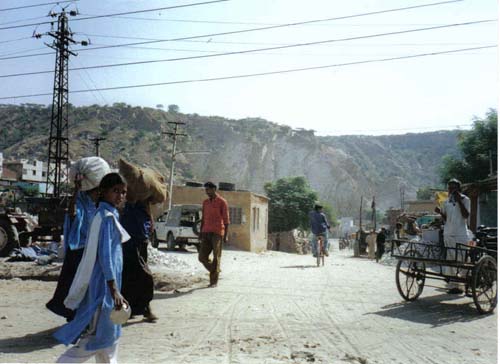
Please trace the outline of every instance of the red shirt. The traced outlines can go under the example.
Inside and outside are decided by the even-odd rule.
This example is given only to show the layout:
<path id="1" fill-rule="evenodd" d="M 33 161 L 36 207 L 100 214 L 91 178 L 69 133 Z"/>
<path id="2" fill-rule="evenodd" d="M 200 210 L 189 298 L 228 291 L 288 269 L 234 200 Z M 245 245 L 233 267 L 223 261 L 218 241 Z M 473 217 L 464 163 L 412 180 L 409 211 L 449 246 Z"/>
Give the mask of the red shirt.
<path id="1" fill-rule="evenodd" d="M 227 201 L 218 195 L 217 195 L 212 201 L 210 198 L 203 201 L 202 214 L 203 224 L 202 229 L 202 233 L 215 233 L 224 236 L 224 225 L 229 225 L 229 215 Z"/>

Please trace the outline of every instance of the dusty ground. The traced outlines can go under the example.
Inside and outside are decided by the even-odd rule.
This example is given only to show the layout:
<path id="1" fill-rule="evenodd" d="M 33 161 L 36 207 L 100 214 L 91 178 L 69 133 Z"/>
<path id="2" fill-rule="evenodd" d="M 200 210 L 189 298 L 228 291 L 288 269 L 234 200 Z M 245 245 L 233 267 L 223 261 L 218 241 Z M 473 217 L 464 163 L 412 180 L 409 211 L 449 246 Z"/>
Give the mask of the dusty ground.
<path id="1" fill-rule="evenodd" d="M 199 281 L 190 288 L 182 288 L 175 292 L 157 292 L 153 305 L 161 320 L 154 324 L 143 323 L 140 318 L 134 319 L 125 326 L 120 345 L 120 361 L 126 362 L 189 363 L 350 363 L 419 363 L 488 364 L 497 362 L 497 314 L 482 316 L 477 313 L 470 298 L 447 295 L 444 291 L 426 287 L 421 298 L 413 303 L 404 303 L 395 288 L 394 267 L 378 264 L 366 259 L 349 257 L 348 251 L 336 252 L 328 258 L 325 267 L 315 268 L 312 257 L 273 252 L 255 254 L 233 251 L 223 251 L 221 279 L 217 288 L 206 288 L 207 277 L 199 278 L 201 270 L 188 273 Z M 63 321 L 46 310 L 43 305 L 51 296 L 56 282 L 0 280 L 0 362 L 53 362 L 64 349 L 49 336 Z M 197 265 L 194 253 L 173 253 L 193 267 Z"/>

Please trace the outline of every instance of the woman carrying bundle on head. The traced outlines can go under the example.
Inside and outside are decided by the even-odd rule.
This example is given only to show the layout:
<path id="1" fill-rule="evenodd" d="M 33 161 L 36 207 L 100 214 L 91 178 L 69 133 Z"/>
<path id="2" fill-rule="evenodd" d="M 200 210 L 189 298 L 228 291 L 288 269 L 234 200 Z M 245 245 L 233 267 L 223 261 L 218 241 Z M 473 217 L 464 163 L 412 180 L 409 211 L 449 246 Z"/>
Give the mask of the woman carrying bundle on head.
<path id="1" fill-rule="evenodd" d="M 100 199 L 99 206 L 90 226 L 88 240 L 83 257 L 68 295 L 64 303 L 67 307 L 77 311 L 74 319 L 59 329 L 54 335 L 56 339 L 67 345 L 78 342 L 68 350 L 57 361 L 61 363 L 76 362 L 83 362 L 95 356 L 97 362 L 117 363 L 117 354 L 118 340 L 121 334 L 121 325 L 114 323 L 111 318 L 112 310 L 119 310 L 129 305 L 120 293 L 123 262 L 122 257 L 122 243 L 130 238 L 118 221 L 119 217 L 117 207 L 123 203 L 127 189 L 124 179 L 117 173 L 110 173 L 103 178 L 99 186 Z"/>
<path id="2" fill-rule="evenodd" d="M 74 194 L 69 206 L 68 213 L 66 214 L 63 229 L 65 254 L 56 289 L 52 298 L 46 305 L 49 310 L 56 314 L 65 317 L 69 322 L 73 319 L 75 312 L 65 307 L 63 302 L 67 295 L 70 288 L 83 255 L 84 248 L 87 240 L 87 234 L 93 217 L 97 209 L 96 205 L 99 197 L 98 188 L 100 182 L 103 176 L 109 173 L 110 169 L 108 164 L 104 159 L 97 157 L 90 157 L 88 158 L 83 158 L 73 164 L 70 170 L 70 179 L 74 180 L 75 186 Z"/>

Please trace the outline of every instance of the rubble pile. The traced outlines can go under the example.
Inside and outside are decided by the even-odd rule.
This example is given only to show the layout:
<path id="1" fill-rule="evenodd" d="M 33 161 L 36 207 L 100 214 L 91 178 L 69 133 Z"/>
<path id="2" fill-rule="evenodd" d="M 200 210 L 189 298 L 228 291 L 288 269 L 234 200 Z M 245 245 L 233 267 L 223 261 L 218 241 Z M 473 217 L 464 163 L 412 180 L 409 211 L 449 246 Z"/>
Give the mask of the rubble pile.
<path id="1" fill-rule="evenodd" d="M 190 264 L 176 255 L 163 252 L 150 246 L 148 248 L 148 263 L 154 278 L 155 290 L 164 291 L 171 291 L 186 287 L 188 287 L 201 282 L 208 281 L 207 274 L 202 268 L 201 264 L 193 265 Z"/>
<path id="2" fill-rule="evenodd" d="M 165 253 L 161 251 L 150 246 L 148 246 L 148 263 L 151 268 L 162 269 L 166 269 L 171 270 L 189 272 L 193 273 L 199 269 L 199 267 L 194 267 L 189 264 L 175 255 Z"/>
<path id="3" fill-rule="evenodd" d="M 297 254 L 309 254 L 311 251 L 309 240 L 300 232 L 296 230 L 291 231 L 271 233 L 268 236 L 268 250 L 273 250 Z"/>

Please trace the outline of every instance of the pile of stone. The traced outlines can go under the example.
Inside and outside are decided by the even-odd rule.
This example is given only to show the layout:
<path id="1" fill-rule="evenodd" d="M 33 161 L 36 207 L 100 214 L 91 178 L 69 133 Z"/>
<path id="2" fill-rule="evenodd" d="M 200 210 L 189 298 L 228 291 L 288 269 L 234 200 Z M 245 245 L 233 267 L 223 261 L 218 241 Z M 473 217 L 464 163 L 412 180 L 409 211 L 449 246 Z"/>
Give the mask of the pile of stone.
<path id="1" fill-rule="evenodd" d="M 309 241 L 303 232 L 296 230 L 291 231 L 271 233 L 268 236 L 268 250 L 272 250 L 291 253 L 298 254 L 309 254 L 311 250 Z"/>

